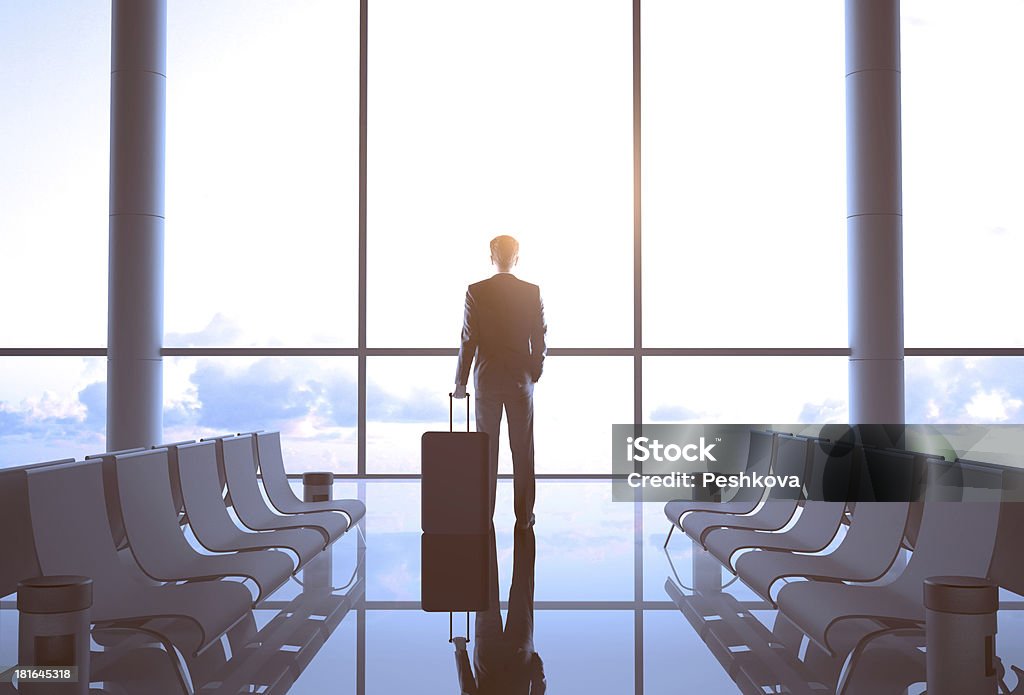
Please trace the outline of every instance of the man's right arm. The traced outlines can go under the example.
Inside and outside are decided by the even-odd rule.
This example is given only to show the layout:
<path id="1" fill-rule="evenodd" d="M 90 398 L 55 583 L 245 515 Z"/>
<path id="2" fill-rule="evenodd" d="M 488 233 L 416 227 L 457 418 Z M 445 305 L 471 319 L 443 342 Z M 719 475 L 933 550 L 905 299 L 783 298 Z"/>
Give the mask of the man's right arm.
<path id="1" fill-rule="evenodd" d="M 475 356 L 479 339 L 478 326 L 478 318 L 476 312 L 476 303 L 471 291 L 467 290 L 465 302 L 464 318 L 455 381 L 456 387 L 455 391 L 456 397 L 465 397 L 465 386 L 467 385 L 473 360 Z"/>
<path id="2" fill-rule="evenodd" d="M 545 339 L 547 327 L 544 315 L 544 308 L 538 287 L 537 307 L 531 328 L 531 333 L 530 340 L 531 344 L 532 378 L 534 382 L 538 382 L 543 370 L 543 365 L 546 354 L 546 341 Z"/>

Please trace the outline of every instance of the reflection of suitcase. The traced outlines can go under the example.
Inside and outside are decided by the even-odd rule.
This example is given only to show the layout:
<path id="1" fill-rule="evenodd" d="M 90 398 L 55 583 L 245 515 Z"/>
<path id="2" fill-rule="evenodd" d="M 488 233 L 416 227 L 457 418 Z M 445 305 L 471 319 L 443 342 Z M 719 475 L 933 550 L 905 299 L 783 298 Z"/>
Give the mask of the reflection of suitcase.
<path id="1" fill-rule="evenodd" d="M 490 581 L 492 543 L 490 535 L 466 534 L 422 534 L 421 539 L 421 608 L 427 612 L 455 612 L 484 611 L 489 607 L 491 590 Z"/>
<path id="2" fill-rule="evenodd" d="M 449 393 L 450 407 L 450 432 L 425 432 L 421 439 L 421 528 L 424 533 L 453 534 L 488 534 L 491 526 L 490 491 L 495 484 L 491 477 L 488 458 L 488 434 L 469 431 L 469 397 L 467 393 L 467 432 L 453 432 L 453 395 Z"/>
<path id="3" fill-rule="evenodd" d="M 450 626 L 449 642 L 453 639 L 453 612 L 467 612 L 466 637 L 469 641 L 469 611 L 481 612 L 497 606 L 497 583 L 494 532 L 486 534 L 436 534 L 424 533 L 421 537 L 421 609 L 426 612 L 450 612 Z"/>

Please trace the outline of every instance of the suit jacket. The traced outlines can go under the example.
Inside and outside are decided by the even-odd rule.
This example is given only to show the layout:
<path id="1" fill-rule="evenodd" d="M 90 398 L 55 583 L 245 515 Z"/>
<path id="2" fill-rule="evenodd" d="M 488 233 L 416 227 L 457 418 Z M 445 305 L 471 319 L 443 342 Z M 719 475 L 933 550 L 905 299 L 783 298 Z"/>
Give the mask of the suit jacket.
<path id="1" fill-rule="evenodd" d="M 518 279 L 509 273 L 498 273 L 492 277 L 469 286 L 466 296 L 464 318 L 456 377 L 456 384 L 467 384 L 471 366 L 475 357 L 474 386 L 478 394 L 522 391 L 532 389 L 532 384 L 540 379 L 546 350 L 545 338 L 546 328 L 539 286 Z"/>

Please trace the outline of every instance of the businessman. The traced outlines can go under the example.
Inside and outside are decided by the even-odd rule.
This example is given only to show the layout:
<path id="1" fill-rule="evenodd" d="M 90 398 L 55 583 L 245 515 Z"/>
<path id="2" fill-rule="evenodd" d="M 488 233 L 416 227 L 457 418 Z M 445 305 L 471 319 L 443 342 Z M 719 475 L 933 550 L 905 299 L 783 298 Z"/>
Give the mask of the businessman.
<path id="1" fill-rule="evenodd" d="M 534 474 L 533 401 L 534 385 L 541 376 L 546 349 L 545 341 L 546 325 L 538 286 L 518 279 L 510 271 L 518 263 L 519 244 L 512 236 L 502 235 L 490 241 L 490 259 L 498 272 L 490 278 L 469 286 L 466 294 L 465 309 L 454 391 L 455 398 L 465 398 L 470 368 L 475 359 L 474 382 L 477 429 L 489 435 L 489 464 L 494 482 L 497 474 L 499 434 L 503 410 L 507 418 L 514 473 L 514 505 L 517 528 L 528 528 L 534 524 L 535 479 Z M 490 492 L 490 511 L 493 519 L 496 489 L 493 483 Z"/>

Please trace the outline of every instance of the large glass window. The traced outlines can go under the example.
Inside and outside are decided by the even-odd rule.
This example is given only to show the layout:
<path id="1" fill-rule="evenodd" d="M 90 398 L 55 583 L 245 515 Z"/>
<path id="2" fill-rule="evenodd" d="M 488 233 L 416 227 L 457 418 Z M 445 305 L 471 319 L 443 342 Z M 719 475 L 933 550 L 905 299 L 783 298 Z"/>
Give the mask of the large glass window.
<path id="1" fill-rule="evenodd" d="M 166 441 L 187 440 L 253 430 L 280 431 L 286 468 L 293 473 L 314 470 L 330 470 L 340 473 L 354 473 L 356 469 L 356 391 L 355 360 L 351 358 L 203 357 L 199 358 L 165 358 L 165 386 L 164 435 Z"/>
<path id="2" fill-rule="evenodd" d="M 656 612 L 647 612 L 644 616 L 644 664 L 645 692 L 670 692 L 678 688 L 681 678 L 679 665 L 680 654 L 686 653 L 688 659 L 702 659 L 701 663 L 688 662 L 685 674 L 687 686 L 695 692 L 712 693 L 731 693 L 737 688 L 729 676 L 679 611 L 669 610 Z M 659 598 L 665 595 L 665 589 L 660 587 Z"/>
<path id="3" fill-rule="evenodd" d="M 906 402 L 906 423 L 1024 423 L 1024 359 L 1017 357 L 956 358 L 933 357 L 912 357 L 905 360 Z"/>
<path id="4" fill-rule="evenodd" d="M 611 423 L 632 421 L 632 362 L 626 357 L 550 357 L 545 364 L 544 374 L 534 389 L 536 472 L 549 474 L 609 472 L 607 444 Z M 453 386 L 456 361 L 454 357 L 388 357 L 369 358 L 367 384 L 367 471 L 374 473 L 420 473 L 420 437 L 424 431 L 448 431 L 448 393 Z M 513 473 L 508 440 L 508 424 L 504 419 L 500 436 L 499 474 Z M 455 430 L 465 429 L 466 401 L 455 401 L 453 419 Z M 469 406 L 473 429 L 476 422 L 471 383 Z"/>
<path id="5" fill-rule="evenodd" d="M 793 423 L 819 423 L 848 422 L 847 392 L 848 359 L 840 357 L 773 357 L 751 358 L 727 357 L 653 357 L 644 359 L 644 422 Z"/>
<path id="6" fill-rule="evenodd" d="M 644 342 L 648 347 L 841 347 L 846 345 L 845 175 L 843 3 L 802 0 L 779 2 L 732 0 L 725 2 L 645 2 L 642 13 Z"/>
<path id="7" fill-rule="evenodd" d="M 165 344 L 169 346 L 353 345 L 356 334 L 358 191 L 358 2 L 271 0 L 177 0 L 168 4 L 167 183 Z"/>
<path id="8" fill-rule="evenodd" d="M 420 437 L 424 431 L 449 431 L 449 410 L 447 394 L 454 384 L 455 358 L 431 357 L 376 357 L 368 359 L 367 376 L 367 471 L 375 473 L 420 473 Z M 453 419 L 455 428 L 465 430 L 465 401 L 456 401 Z"/>
<path id="9" fill-rule="evenodd" d="M 521 261 L 514 274 L 540 285 L 545 302 L 551 346 L 627 346 L 632 340 L 632 222 L 630 4 L 588 0 L 532 0 L 511 5 L 460 0 L 440 3 L 397 0 L 372 4 L 369 26 L 370 82 L 368 153 L 369 345 L 374 346 L 439 347 L 457 345 L 467 284 L 490 276 L 488 241 L 499 234 L 511 234 L 521 241 Z"/>
<path id="10" fill-rule="evenodd" d="M 0 468 L 37 462 L 75 457 L 79 458 L 106 450 L 104 437 L 106 413 L 106 360 L 101 358 L 55 357 L 0 357 Z"/>
<path id="11" fill-rule="evenodd" d="M 1018 30 L 1024 22 L 1024 5 L 1006 0 L 967 5 L 950 1 L 906 0 L 901 3 L 903 156 L 905 335 L 909 347 L 1024 347 L 1024 325 L 1019 316 L 1019 260 L 1024 254 L 1024 214 L 1019 193 L 1024 187 L 1024 128 L 1024 96 L 1016 86 L 1024 53 Z"/>
<path id="12" fill-rule="evenodd" d="M 513 232 L 523 243 L 519 274 L 542 285 L 555 355 L 536 393 L 538 472 L 589 473 L 604 471 L 604 427 L 633 417 L 632 359 L 607 348 L 774 346 L 801 348 L 845 345 L 845 309 L 842 12 L 839 4 L 796 0 L 773 6 L 746 0 L 713 6 L 645 2 L 642 13 L 643 339 L 633 344 L 632 51 L 628 6 L 567 0 L 511 9 L 462 1 L 428 5 L 405 0 L 372 4 L 368 116 L 368 343 L 365 470 L 357 468 L 357 357 L 202 357 L 204 347 L 358 348 L 355 319 L 358 308 L 359 3 L 319 0 L 204 3 L 185 0 L 169 6 L 166 345 L 201 353 L 166 361 L 167 438 L 255 427 L 280 428 L 305 448 L 291 457 L 305 468 L 416 474 L 420 433 L 444 427 L 454 359 L 416 353 L 457 342 L 465 285 L 489 274 L 486 242 L 494 233 Z M 902 6 L 907 341 L 915 347 L 1024 345 L 1018 322 L 1007 313 L 1021 222 L 1009 203 L 1022 182 L 1012 158 L 1024 142 L 1014 127 L 1023 104 L 1003 83 L 1020 50 L 1007 34 L 1021 8 L 1002 1 L 966 15 L 954 4 L 910 1 Z M 3 9 L 0 85 L 11 107 L 1 113 L 5 146 L 2 287 L 8 298 L 0 346 L 98 346 L 103 344 L 110 7 L 93 2 L 67 7 L 55 1 Z M 838 421 L 846 417 L 845 358 L 644 356 L 643 416 L 652 420 Z M 1013 358 L 908 358 L 908 420 L 1014 421 L 1019 418 Z M 96 426 L 83 442 L 98 444 L 102 359 L 12 357 L 3 398 L 7 446 L 29 417 L 71 417 Z M 557 355 L 558 347 L 589 347 L 595 356 Z M 946 48 L 957 41 L 976 47 L 953 60 Z M 503 432 L 501 473 L 512 472 Z"/>
<path id="13" fill-rule="evenodd" d="M 0 3 L 0 246 L 0 295 L 3 308 L 0 323 L 0 347 L 102 347 L 106 342 L 106 306 L 108 207 L 110 34 L 111 6 L 106 0 L 50 1 Z"/>

